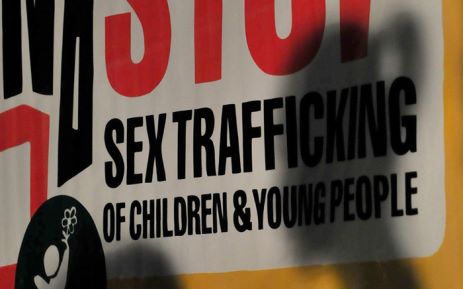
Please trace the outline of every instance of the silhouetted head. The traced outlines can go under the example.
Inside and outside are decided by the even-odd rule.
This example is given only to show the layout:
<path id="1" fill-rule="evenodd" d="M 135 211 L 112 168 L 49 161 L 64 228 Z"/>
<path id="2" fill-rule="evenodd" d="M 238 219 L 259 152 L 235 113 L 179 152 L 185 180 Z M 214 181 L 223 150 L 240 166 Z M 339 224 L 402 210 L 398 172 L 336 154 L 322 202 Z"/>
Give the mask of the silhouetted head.
<path id="1" fill-rule="evenodd" d="M 50 245 L 47 249 L 44 255 L 44 267 L 46 275 L 50 278 L 56 274 L 58 270 L 60 261 L 60 257 L 58 248 L 54 245 Z"/>

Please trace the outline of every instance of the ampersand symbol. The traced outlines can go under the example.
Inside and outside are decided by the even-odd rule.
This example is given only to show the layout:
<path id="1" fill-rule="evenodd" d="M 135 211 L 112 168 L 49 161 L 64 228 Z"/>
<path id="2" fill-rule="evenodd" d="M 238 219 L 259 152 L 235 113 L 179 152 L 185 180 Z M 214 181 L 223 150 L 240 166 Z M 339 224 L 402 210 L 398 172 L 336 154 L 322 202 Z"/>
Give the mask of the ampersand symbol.
<path id="1" fill-rule="evenodd" d="M 235 227 L 239 232 L 243 232 L 247 230 L 252 230 L 251 212 L 250 209 L 246 207 L 247 201 L 247 197 L 245 191 L 239 190 L 235 192 L 233 197 L 234 209 L 235 207 L 234 216 L 234 223 Z"/>

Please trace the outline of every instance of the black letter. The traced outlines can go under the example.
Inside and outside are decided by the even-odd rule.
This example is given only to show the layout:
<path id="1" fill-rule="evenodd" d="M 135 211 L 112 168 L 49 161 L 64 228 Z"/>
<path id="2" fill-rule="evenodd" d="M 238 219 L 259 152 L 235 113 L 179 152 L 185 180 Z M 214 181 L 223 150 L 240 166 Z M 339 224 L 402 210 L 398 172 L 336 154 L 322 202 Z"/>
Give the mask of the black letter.
<path id="1" fill-rule="evenodd" d="M 140 224 L 135 224 L 135 219 L 136 215 L 140 215 L 141 211 L 141 205 L 139 201 L 135 200 L 132 204 L 131 206 L 130 213 L 130 222 L 129 227 L 130 235 L 133 240 L 137 240 L 140 238 L 142 229 Z"/>
<path id="2" fill-rule="evenodd" d="M 310 142 L 311 134 L 310 121 L 311 123 L 310 112 L 311 108 L 313 105 L 314 113 L 314 119 L 319 119 L 323 117 L 324 113 L 322 96 L 316 92 L 312 92 L 305 95 L 302 99 L 300 105 L 300 130 L 301 156 L 304 164 L 310 167 L 316 166 L 320 161 L 322 157 L 323 151 L 323 137 L 319 136 L 315 137 L 314 138 L 313 152 L 311 152 L 311 147 Z"/>
<path id="3" fill-rule="evenodd" d="M 192 116 L 192 110 L 188 110 L 186 111 L 173 112 L 173 122 L 178 122 L 178 154 L 177 152 L 178 162 L 177 169 L 178 179 L 185 179 L 185 169 L 186 147 L 186 127 L 187 121 L 191 120 Z"/>
<path id="4" fill-rule="evenodd" d="M 243 172 L 252 172 L 252 139 L 255 138 L 261 137 L 261 127 L 252 127 L 252 113 L 261 110 L 261 105 L 260 101 L 253 101 L 247 102 L 242 104 L 242 115 L 243 137 Z"/>
<path id="5" fill-rule="evenodd" d="M 122 143 L 124 140 L 124 130 L 123 123 L 118 119 L 111 119 L 107 124 L 105 130 L 105 136 L 104 134 L 106 148 L 111 157 L 113 158 L 115 170 L 115 174 L 113 173 L 113 169 L 112 162 L 110 161 L 105 162 L 105 179 L 106 183 L 109 187 L 114 188 L 118 187 L 122 182 L 124 175 L 124 161 L 122 156 L 118 148 L 113 140 L 113 131 L 116 135 L 116 143 Z"/>
<path id="6" fill-rule="evenodd" d="M 335 160 L 340 161 L 345 161 L 344 142 L 344 135 L 343 130 L 344 120 L 343 122 L 344 117 L 349 89 L 343 89 L 341 92 L 339 105 L 336 105 L 337 99 L 337 91 L 330 91 L 326 94 L 328 95 L 327 100 L 327 141 L 326 162 L 329 163 L 333 162 L 334 158 L 335 150 L 337 153 Z"/>
<path id="7" fill-rule="evenodd" d="M 273 110 L 283 107 L 283 98 L 273 98 L 275 99 L 264 100 L 264 128 L 265 156 L 265 160 L 266 170 L 270 170 L 275 169 L 275 154 L 274 135 L 282 135 L 284 131 L 283 124 L 274 124 L 274 119 Z"/>
<path id="8" fill-rule="evenodd" d="M 146 172 L 145 180 L 146 184 L 152 182 L 153 176 L 153 169 L 155 159 L 156 163 L 157 181 L 165 181 L 166 179 L 164 164 L 162 154 L 162 143 L 164 132 L 165 125 L 166 121 L 166 114 L 160 114 L 158 120 L 158 129 L 156 134 L 155 129 L 154 115 L 146 116 L 146 120 L 147 130 L 149 141 L 149 153 Z"/>
<path id="9" fill-rule="evenodd" d="M 53 70 L 54 36 L 54 0 L 26 0 L 30 60 L 33 91 L 41 94 L 50 95 L 53 93 Z M 5 99 L 16 95 L 22 92 L 22 64 L 21 5 L 21 1 L 17 0 L 2 0 L 3 47 L 3 71 L 4 97 Z"/>
<path id="10" fill-rule="evenodd" d="M 194 115 L 193 142 L 193 157 L 194 177 L 202 177 L 202 152 L 201 148 L 204 147 L 206 154 L 206 171 L 208 176 L 212 176 L 216 175 L 215 166 L 215 154 L 214 145 L 211 139 L 214 129 L 214 114 L 210 108 L 201 108 L 195 110 Z M 202 134 L 202 123 L 203 119 L 205 123 L 205 130 Z"/>
<path id="11" fill-rule="evenodd" d="M 139 141 L 135 141 L 135 128 L 143 126 L 143 117 L 136 117 L 127 119 L 127 142 L 126 146 L 127 168 L 127 172 L 126 183 L 129 185 L 142 183 L 143 178 L 141 173 L 135 173 L 135 152 L 141 152 L 143 148 L 143 143 Z"/>
<path id="12" fill-rule="evenodd" d="M 391 86 L 389 99 L 390 113 L 391 144 L 393 150 L 399 155 L 403 155 L 409 151 L 412 152 L 416 152 L 416 136 L 417 132 L 416 128 L 416 116 L 411 116 L 409 115 L 400 117 L 400 102 L 401 92 L 404 91 L 404 96 L 405 104 L 408 105 L 416 104 L 416 92 L 414 84 L 411 79 L 404 77 L 400 77 L 395 80 Z M 402 133 L 402 127 L 405 128 L 405 139 L 403 142 L 401 137 Z"/>
<path id="13" fill-rule="evenodd" d="M 415 171 L 413 172 L 407 172 L 405 175 L 405 180 L 406 186 L 405 184 L 406 202 L 406 215 L 416 215 L 418 214 L 418 210 L 417 208 L 413 208 L 412 203 L 412 196 L 413 194 L 417 194 L 418 191 L 416 187 L 412 187 L 412 183 L 411 185 L 413 179 L 417 178 L 417 172 Z"/>
<path id="14" fill-rule="evenodd" d="M 115 214 L 114 207 L 111 203 L 107 203 L 104 208 L 103 213 L 103 232 L 104 238 L 106 242 L 111 242 L 114 240 L 115 230 L 115 225 L 114 227 L 115 221 Z"/>
<path id="15" fill-rule="evenodd" d="M 373 96 L 371 85 L 365 85 L 361 87 L 361 92 L 359 108 L 359 125 L 358 148 L 358 157 L 363 159 L 366 155 L 366 125 L 368 124 L 373 152 L 374 157 L 386 155 L 387 149 L 387 139 L 386 118 L 385 95 L 385 87 L 384 82 L 378 82 L 376 96 L 376 118 L 375 116 Z"/>
<path id="16" fill-rule="evenodd" d="M 62 59 L 61 91 L 59 125 L 58 158 L 58 186 L 62 185 L 92 164 L 92 142 L 93 106 L 93 0 L 65 0 L 63 36 Z M 78 97 L 78 121 L 77 128 L 73 128 L 73 98 Z M 77 43 L 77 39 L 79 39 L 79 49 L 78 62 L 79 71 L 75 72 Z M 74 94 L 74 87 L 78 85 L 78 96 Z M 74 78 L 76 73 L 78 73 L 78 83 L 74 83 Z"/>
<path id="17" fill-rule="evenodd" d="M 227 158 L 230 158 L 232 166 L 232 174 L 241 173 L 241 167 L 239 149 L 239 144 L 237 126 L 236 114 L 235 105 L 231 104 L 223 106 L 222 115 L 220 137 L 219 162 L 218 175 L 224 175 L 226 171 L 226 162 Z M 229 133 L 229 139 L 230 145 L 228 145 L 228 137 L 227 130 Z"/>

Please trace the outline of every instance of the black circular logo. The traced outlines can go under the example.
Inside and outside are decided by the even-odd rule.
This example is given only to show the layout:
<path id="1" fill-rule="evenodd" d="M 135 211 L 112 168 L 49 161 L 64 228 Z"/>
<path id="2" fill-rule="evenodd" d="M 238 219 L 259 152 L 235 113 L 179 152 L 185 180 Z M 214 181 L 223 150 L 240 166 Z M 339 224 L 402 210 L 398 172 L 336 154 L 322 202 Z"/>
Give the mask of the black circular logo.
<path id="1" fill-rule="evenodd" d="M 95 225 L 89 213 L 77 200 L 67 196 L 57 196 L 46 201 L 37 211 L 29 223 L 22 242 L 17 264 L 15 283 L 15 289 L 30 289 L 34 288 L 41 289 L 47 288 L 74 289 L 90 288 L 101 289 L 106 288 L 106 275 L 105 260 L 101 242 Z"/>

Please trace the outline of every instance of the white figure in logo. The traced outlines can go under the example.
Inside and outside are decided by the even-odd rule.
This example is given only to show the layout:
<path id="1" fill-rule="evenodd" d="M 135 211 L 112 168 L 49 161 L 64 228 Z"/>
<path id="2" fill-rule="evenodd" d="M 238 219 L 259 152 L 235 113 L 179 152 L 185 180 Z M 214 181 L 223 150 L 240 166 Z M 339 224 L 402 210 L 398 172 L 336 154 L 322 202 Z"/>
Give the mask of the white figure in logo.
<path id="1" fill-rule="evenodd" d="M 38 289 L 63 289 L 66 287 L 69 259 L 69 246 L 68 239 L 74 232 L 74 226 L 77 222 L 75 206 L 70 209 L 66 209 L 62 221 L 63 233 L 63 238 L 61 241 L 65 244 L 65 248 L 62 259 L 60 262 L 59 250 L 54 244 L 48 247 L 44 255 L 43 263 L 46 275 L 50 282 L 48 282 L 38 274 L 34 278 L 34 282 L 37 288 Z"/>

